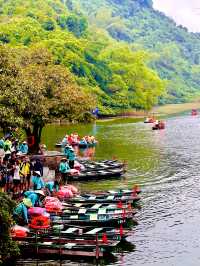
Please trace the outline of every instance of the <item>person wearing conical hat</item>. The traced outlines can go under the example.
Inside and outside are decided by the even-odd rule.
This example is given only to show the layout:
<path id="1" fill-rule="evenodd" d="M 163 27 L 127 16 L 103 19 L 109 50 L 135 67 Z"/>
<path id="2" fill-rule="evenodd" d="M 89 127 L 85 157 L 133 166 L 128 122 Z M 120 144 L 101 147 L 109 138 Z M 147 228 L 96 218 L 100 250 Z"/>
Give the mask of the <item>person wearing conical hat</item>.
<path id="1" fill-rule="evenodd" d="M 27 225 L 28 223 L 28 208 L 32 207 L 32 204 L 30 199 L 26 198 L 24 198 L 22 202 L 18 204 L 14 211 L 13 216 L 13 218 L 17 224 L 23 226 L 23 225 Z"/>
<path id="2" fill-rule="evenodd" d="M 67 158 L 69 159 L 69 166 L 72 170 L 74 167 L 74 163 L 76 158 L 74 149 L 72 148 L 70 148 L 68 154 Z"/>
<path id="3" fill-rule="evenodd" d="M 26 141 L 22 141 L 24 142 L 20 145 L 19 150 L 22 154 L 28 154 L 28 145 Z"/>
<path id="4" fill-rule="evenodd" d="M 43 191 L 44 190 L 36 190 L 34 191 L 26 191 L 24 194 L 25 198 L 27 198 L 31 200 L 33 208 L 34 207 L 38 206 L 36 207 L 38 207 L 42 206 L 42 202 L 45 197 L 45 195 Z"/>
<path id="5" fill-rule="evenodd" d="M 67 158 L 63 157 L 61 160 L 60 164 L 59 165 L 59 171 L 61 174 L 63 184 L 65 184 L 67 181 L 69 173 L 70 175 L 70 170 L 71 170 L 67 161 Z"/>
<path id="6" fill-rule="evenodd" d="M 31 179 L 31 188 L 34 190 L 40 190 L 44 188 L 45 186 L 43 179 L 42 179 L 40 171 L 35 171 L 34 170 L 33 175 Z"/>

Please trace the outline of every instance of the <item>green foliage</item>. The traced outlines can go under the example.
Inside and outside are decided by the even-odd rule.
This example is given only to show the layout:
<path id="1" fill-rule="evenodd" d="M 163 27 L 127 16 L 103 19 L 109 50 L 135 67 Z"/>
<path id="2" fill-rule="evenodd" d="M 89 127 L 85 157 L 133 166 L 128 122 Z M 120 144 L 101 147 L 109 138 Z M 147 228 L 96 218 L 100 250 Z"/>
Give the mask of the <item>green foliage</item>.
<path id="1" fill-rule="evenodd" d="M 42 129 L 46 123 L 52 119 L 59 117 L 67 118 L 69 121 L 78 120 L 81 115 L 90 110 L 96 105 L 86 93 L 82 92 L 73 79 L 73 77 L 70 72 L 60 65 L 54 65 L 50 53 L 45 49 L 30 49 L 17 51 L 0 46 L 1 67 L 0 80 L 1 85 L 0 92 L 0 126 L 4 128 L 17 125 L 25 129 L 27 135 L 34 135 L 36 144 L 39 145 Z"/>
<path id="2" fill-rule="evenodd" d="M 177 27 L 174 21 L 159 12 L 154 10 L 152 6 L 152 0 L 98 0 L 94 1 L 84 0 L 71 0 L 73 5 L 73 11 L 79 9 L 87 16 L 93 27 L 97 27 L 107 32 L 110 36 L 118 41 L 132 43 L 135 50 L 144 49 L 157 55 L 149 61 L 149 66 L 155 70 L 159 74 L 160 78 L 169 80 L 167 87 L 167 94 L 160 98 L 161 103 L 174 102 L 182 102 L 187 101 L 199 94 L 199 81 L 198 77 L 200 74 L 199 70 L 200 62 L 200 35 L 197 33 L 189 33 L 186 28 L 179 26 Z M 113 90 L 117 89 L 112 86 Z M 196 71 L 192 71 L 195 67 Z"/>
<path id="3" fill-rule="evenodd" d="M 8 259 L 13 256 L 19 255 L 19 250 L 17 246 L 17 243 L 12 241 L 10 234 L 10 229 L 13 222 L 12 218 L 12 214 L 15 207 L 15 202 L 10 199 L 5 193 L 0 192 L 0 264 Z"/>
<path id="4" fill-rule="evenodd" d="M 135 51 L 133 47 L 120 43 L 121 40 L 131 43 L 134 39 L 132 28 L 127 26 L 128 20 L 124 21 L 122 16 L 128 16 L 137 9 L 145 9 L 151 7 L 151 1 L 111 0 L 97 0 L 93 1 L 79 0 L 44 0 L 9 0 L 0 2 L 0 8 L 2 12 L 0 19 L 1 32 L 0 37 L 0 43 L 15 49 L 5 52 L 9 54 L 8 69 L 3 65 L 5 71 L 16 71 L 16 76 L 7 73 L 2 80 L 3 86 L 1 90 L 0 105 L 2 126 L 14 123 L 23 126 L 28 122 L 29 126 L 40 122 L 41 126 L 55 117 L 65 117 L 71 120 L 81 120 L 87 116 L 83 113 L 91 110 L 96 104 L 93 100 L 97 101 L 100 112 L 112 114 L 128 108 L 149 109 L 157 103 L 157 99 L 163 97 L 166 84 L 151 68 L 155 68 L 156 62 L 152 61 L 150 66 L 150 53 L 144 52 L 142 49 Z M 62 98 L 65 87 L 67 96 Z M 123 9 L 123 13 L 118 10 L 119 5 Z M 33 97 L 37 95 L 37 102 Z M 92 100 L 85 101 L 85 97 Z M 56 94 L 59 90 L 60 95 Z"/>
<path id="5" fill-rule="evenodd" d="M 43 22 L 42 27 L 45 29 L 43 30 L 52 31 L 55 29 L 54 21 L 51 20 L 47 20 Z"/>

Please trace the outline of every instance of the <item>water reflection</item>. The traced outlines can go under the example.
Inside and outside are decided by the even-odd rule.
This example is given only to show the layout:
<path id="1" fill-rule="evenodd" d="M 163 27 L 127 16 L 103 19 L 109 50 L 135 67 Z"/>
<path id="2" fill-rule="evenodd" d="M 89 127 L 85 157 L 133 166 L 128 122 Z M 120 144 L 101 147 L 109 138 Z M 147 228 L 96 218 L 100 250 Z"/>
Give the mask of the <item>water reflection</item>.
<path id="1" fill-rule="evenodd" d="M 200 243 L 199 237 L 200 233 L 200 218 L 199 214 L 200 206 L 200 184 L 199 180 L 200 166 L 200 121 L 199 117 L 186 117 L 169 118 L 167 122 L 167 128 L 163 131 L 152 131 L 150 126 L 141 122 L 134 124 L 130 120 L 102 122 L 96 125 L 96 138 L 100 141 L 94 155 L 95 159 L 106 159 L 114 157 L 128 161 L 128 170 L 124 179 L 120 180 L 108 180 L 99 182 L 83 183 L 77 184 L 83 189 L 89 190 L 131 186 L 136 183 L 142 186 L 143 190 L 142 195 L 143 199 L 142 203 L 143 207 L 138 215 L 139 223 L 133 235 L 127 240 L 136 245 L 135 250 L 129 253 L 122 254 L 117 254 L 117 261 L 108 265 L 161 266 L 196 266 L 200 265 L 199 247 Z M 56 127 L 50 126 L 45 129 L 44 136 L 47 141 L 50 148 L 53 148 L 53 144 L 64 135 L 64 132 L 76 130 L 81 134 L 93 134 L 94 125 L 76 126 L 70 127 Z"/>

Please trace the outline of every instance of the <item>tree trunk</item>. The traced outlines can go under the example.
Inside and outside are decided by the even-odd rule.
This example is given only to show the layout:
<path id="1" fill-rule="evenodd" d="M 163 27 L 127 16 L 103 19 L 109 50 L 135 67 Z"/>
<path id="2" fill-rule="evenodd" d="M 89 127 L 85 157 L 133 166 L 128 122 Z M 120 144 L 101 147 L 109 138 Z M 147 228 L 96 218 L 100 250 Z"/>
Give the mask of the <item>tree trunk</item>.
<path id="1" fill-rule="evenodd" d="M 36 154 L 37 154 L 40 149 L 39 144 L 40 146 L 41 138 L 41 137 L 43 126 L 44 125 L 34 124 L 31 131 L 31 128 L 29 127 L 25 129 L 27 137 L 27 140 L 29 148 L 29 153 Z"/>

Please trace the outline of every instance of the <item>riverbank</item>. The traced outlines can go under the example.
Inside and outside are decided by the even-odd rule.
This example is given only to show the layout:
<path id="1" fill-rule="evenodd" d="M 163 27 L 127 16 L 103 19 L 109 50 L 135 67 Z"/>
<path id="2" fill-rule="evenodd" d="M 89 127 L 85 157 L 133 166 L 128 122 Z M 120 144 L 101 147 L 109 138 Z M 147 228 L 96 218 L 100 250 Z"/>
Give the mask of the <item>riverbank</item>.
<path id="1" fill-rule="evenodd" d="M 97 123 L 105 122 L 113 120 L 121 120 L 124 118 L 129 118 L 133 120 L 134 118 L 135 122 L 137 122 L 146 117 L 150 116 L 161 117 L 171 115 L 179 114 L 187 111 L 190 113 L 192 109 L 200 109 L 200 102 L 195 102 L 191 103 L 173 104 L 169 104 L 162 106 L 158 106 L 154 107 L 151 111 L 147 112 L 142 111 L 138 111 L 138 112 L 134 110 L 129 112 L 123 113 L 119 115 L 108 117 L 103 117 L 97 120 L 99 122 Z"/>
<path id="2" fill-rule="evenodd" d="M 171 115 L 180 113 L 189 111 L 190 113 L 192 109 L 200 109 L 200 102 L 194 102 L 192 103 L 174 104 L 170 104 L 162 106 L 154 107 L 152 111 L 150 112 L 156 115 L 162 116 L 165 115 Z"/>

